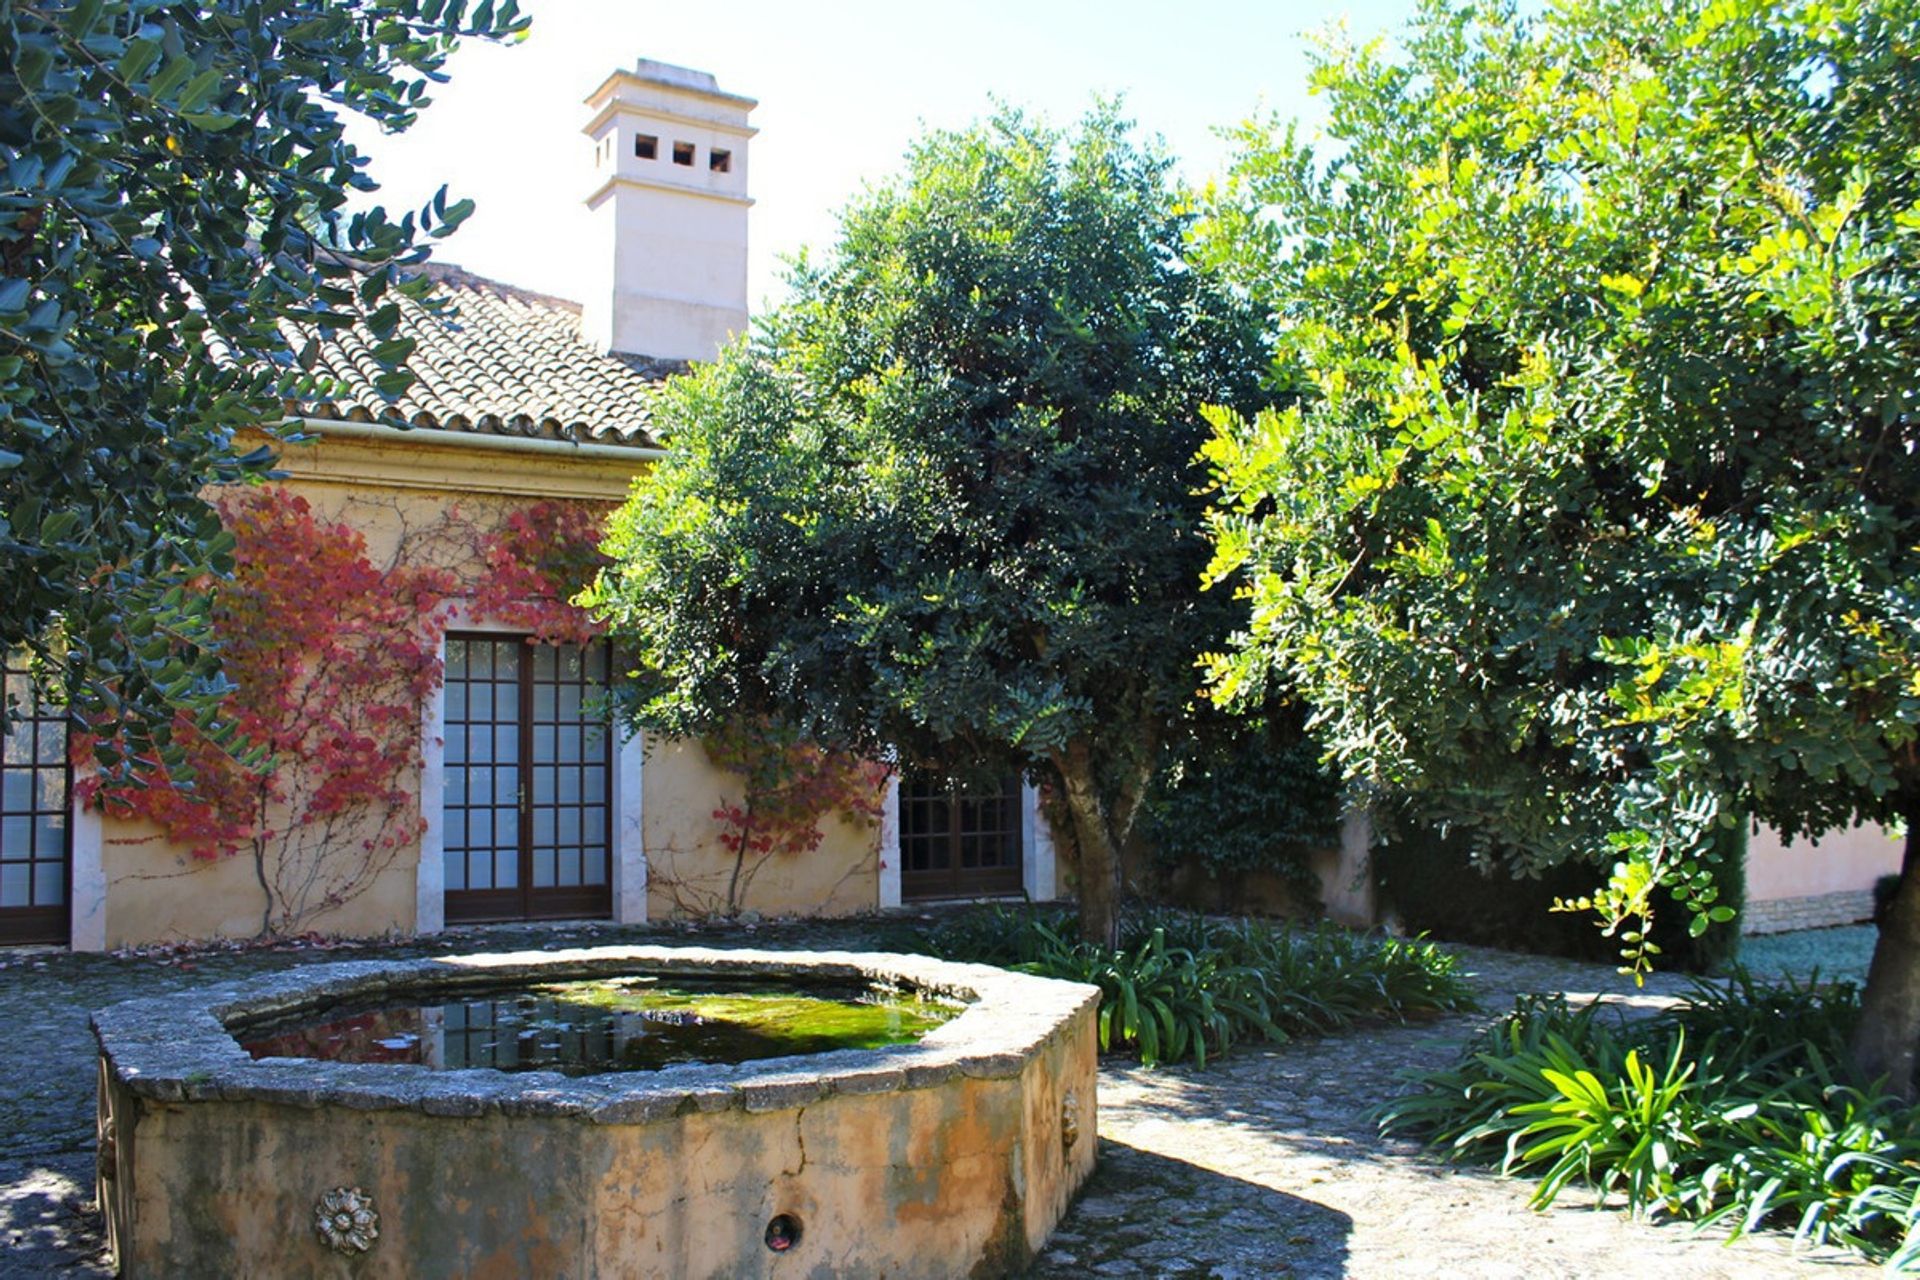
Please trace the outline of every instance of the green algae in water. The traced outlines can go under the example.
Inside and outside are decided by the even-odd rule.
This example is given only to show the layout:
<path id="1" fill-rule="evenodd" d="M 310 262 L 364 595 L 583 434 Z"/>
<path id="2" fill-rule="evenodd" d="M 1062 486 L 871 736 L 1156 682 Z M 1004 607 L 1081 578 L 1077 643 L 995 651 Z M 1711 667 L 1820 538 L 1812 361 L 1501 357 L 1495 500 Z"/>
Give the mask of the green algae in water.
<path id="1" fill-rule="evenodd" d="M 548 1070 L 574 1075 L 650 1070 L 681 1063 L 723 1063 L 910 1043 L 955 1015 L 959 1006 L 906 993 L 865 988 L 806 986 L 760 980 L 628 977 L 460 991 L 433 1003 L 408 1002 L 326 1009 L 291 1020 L 244 1028 L 236 1036 L 253 1058 L 300 1057 L 349 1062 L 406 1062 L 442 1069 L 485 1067 L 509 1071 Z"/>

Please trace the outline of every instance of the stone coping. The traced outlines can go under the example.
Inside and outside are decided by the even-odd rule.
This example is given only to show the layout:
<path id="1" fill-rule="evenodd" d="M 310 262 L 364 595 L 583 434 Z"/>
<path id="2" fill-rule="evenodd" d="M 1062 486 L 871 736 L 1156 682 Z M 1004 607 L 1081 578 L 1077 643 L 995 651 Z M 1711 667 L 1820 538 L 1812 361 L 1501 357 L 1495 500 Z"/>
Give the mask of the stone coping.
<path id="1" fill-rule="evenodd" d="M 108 1069 L 133 1095 L 161 1102 L 252 1101 L 308 1108 L 342 1106 L 358 1110 L 408 1110 L 435 1116 L 563 1116 L 601 1124 L 641 1124 L 692 1112 L 789 1110 L 836 1095 L 921 1089 L 956 1077 L 1010 1078 L 1100 997 L 1095 987 L 918 956 L 882 953 L 633 946 L 447 956 L 411 961 L 353 961 L 300 967 L 245 981 L 123 1002 L 95 1012 L 91 1023 Z M 228 1030 L 229 1023 L 274 1017 L 336 1002 L 537 980 L 561 981 L 631 973 L 774 976 L 893 985 L 966 1003 L 962 1012 L 912 1044 L 722 1064 L 682 1064 L 651 1071 L 572 1077 L 545 1071 L 510 1073 L 488 1068 L 438 1070 L 419 1064 L 359 1064 L 288 1058 L 252 1059 Z"/>

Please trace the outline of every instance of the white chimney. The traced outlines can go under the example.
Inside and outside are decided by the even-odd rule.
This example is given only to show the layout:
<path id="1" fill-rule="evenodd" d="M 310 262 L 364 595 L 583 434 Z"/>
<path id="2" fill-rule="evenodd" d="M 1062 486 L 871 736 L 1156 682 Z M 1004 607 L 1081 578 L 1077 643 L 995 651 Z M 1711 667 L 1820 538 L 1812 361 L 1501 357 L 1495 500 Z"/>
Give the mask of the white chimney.
<path id="1" fill-rule="evenodd" d="M 672 360 L 708 360 L 747 325 L 747 219 L 752 200 L 747 196 L 749 140 L 758 132 L 746 122 L 757 101 L 719 91 L 714 75 L 644 59 L 632 71 L 613 72 L 586 100 L 593 113 L 584 131 L 593 140 L 594 188 L 588 200 L 602 273 L 583 304 L 585 336 L 602 351 Z"/>

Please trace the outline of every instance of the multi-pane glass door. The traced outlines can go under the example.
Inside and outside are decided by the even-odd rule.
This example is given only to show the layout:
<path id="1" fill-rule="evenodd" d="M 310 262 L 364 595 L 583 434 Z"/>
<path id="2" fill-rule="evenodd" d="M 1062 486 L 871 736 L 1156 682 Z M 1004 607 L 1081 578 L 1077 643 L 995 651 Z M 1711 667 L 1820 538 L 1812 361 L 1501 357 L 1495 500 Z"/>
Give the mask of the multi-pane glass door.
<path id="1" fill-rule="evenodd" d="M 1018 777 L 1003 778 L 998 784 L 960 788 L 909 773 L 903 779 L 899 791 L 900 821 L 901 895 L 904 901 L 1018 894 L 1023 887 L 1022 856 L 1021 786 Z"/>
<path id="2" fill-rule="evenodd" d="M 63 711 L 38 700 L 31 675 L 16 656 L 0 660 L 12 716 L 0 757 L 0 943 L 48 942 L 65 943 L 69 937 L 69 885 L 71 856 L 67 722 Z"/>
<path id="3" fill-rule="evenodd" d="M 582 647 L 531 643 L 520 637 L 451 634 L 447 640 L 444 733 L 444 797 L 445 917 L 448 922 L 603 917 L 611 914 L 612 739 L 603 704 L 610 674 L 610 654 L 604 642 Z"/>

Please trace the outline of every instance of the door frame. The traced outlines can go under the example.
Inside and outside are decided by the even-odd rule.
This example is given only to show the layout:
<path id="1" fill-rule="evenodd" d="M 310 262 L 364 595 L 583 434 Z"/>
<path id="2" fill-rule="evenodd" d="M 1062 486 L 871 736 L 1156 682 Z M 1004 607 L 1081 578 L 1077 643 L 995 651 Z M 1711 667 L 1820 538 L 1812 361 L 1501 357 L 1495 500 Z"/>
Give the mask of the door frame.
<path id="1" fill-rule="evenodd" d="M 76 841 L 74 774 L 69 749 L 73 725 L 65 713 L 56 709 L 54 714 L 45 714 L 47 705 L 39 700 L 39 687 L 32 688 L 34 702 L 21 719 L 30 726 L 36 748 L 40 725 L 55 724 L 61 728 L 59 769 L 63 788 L 62 804 L 56 809 L 40 809 L 36 798 L 25 816 L 30 828 L 36 827 L 39 817 L 62 816 L 60 862 L 63 902 L 52 906 L 0 907 L 0 946 L 27 945 L 70 946 L 77 903 L 74 880 Z M 36 758 L 16 768 L 27 772 L 29 793 L 37 796 L 35 773 L 53 767 L 40 761 Z M 32 676 L 31 670 L 15 667 L 11 656 L 0 660 L 5 676 Z M 35 876 L 31 867 L 54 859 L 36 858 L 28 863 L 29 884 Z M 37 850 L 38 832 L 31 837 Z M 19 937 L 10 933 L 13 927 L 20 930 Z M 7 766 L 0 759 L 0 771 Z"/>
<path id="2" fill-rule="evenodd" d="M 644 845 L 643 775 L 645 742 L 641 734 L 616 725 L 611 764 L 610 854 L 612 922 L 641 924 L 647 920 L 647 863 Z M 422 716 L 421 814 L 423 821 L 416 872 L 415 933 L 439 933 L 447 927 L 445 913 L 445 831 L 443 809 L 445 797 L 445 689 L 442 681 L 429 697 Z M 526 629 L 471 618 L 462 607 L 450 610 L 437 644 L 443 670 L 448 633 L 526 638 Z"/>

